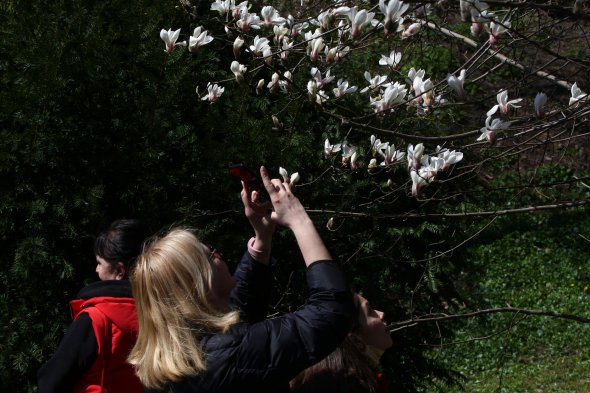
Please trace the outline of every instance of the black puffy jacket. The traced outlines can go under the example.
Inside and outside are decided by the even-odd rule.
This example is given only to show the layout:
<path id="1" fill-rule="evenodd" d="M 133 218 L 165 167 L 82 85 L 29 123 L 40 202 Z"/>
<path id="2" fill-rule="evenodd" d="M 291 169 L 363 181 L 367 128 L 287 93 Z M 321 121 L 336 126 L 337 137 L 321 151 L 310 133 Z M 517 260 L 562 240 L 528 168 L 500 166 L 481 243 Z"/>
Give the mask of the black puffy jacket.
<path id="1" fill-rule="evenodd" d="M 272 319 L 266 319 L 271 281 L 271 268 L 255 261 L 246 252 L 234 274 L 237 284 L 232 294 L 232 306 L 240 310 L 241 322 L 233 327 L 226 333 L 204 337 L 201 341 L 201 346 L 207 354 L 207 371 L 167 385 L 162 391 L 172 393 L 205 392 L 209 393 L 234 392 L 287 392 L 289 381 L 301 371 L 325 357 L 338 346 L 350 330 L 354 312 L 353 298 L 343 273 L 334 261 L 318 261 L 309 266 L 306 273 L 309 290 L 309 296 L 306 305 L 298 311 Z M 160 392 L 158 390 L 146 389 L 150 393 Z"/>

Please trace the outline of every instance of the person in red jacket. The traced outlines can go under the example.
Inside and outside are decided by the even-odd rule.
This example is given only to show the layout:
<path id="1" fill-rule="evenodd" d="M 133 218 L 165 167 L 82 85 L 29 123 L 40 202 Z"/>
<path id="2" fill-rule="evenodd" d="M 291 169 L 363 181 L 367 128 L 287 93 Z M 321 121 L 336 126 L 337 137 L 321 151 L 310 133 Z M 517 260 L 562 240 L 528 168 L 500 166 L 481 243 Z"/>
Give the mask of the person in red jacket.
<path id="1" fill-rule="evenodd" d="M 137 338 L 138 326 L 135 304 L 129 282 L 126 278 L 129 267 L 140 252 L 143 241 L 148 235 L 147 229 L 141 220 L 116 220 L 98 235 L 94 245 L 97 264 L 96 271 L 101 281 L 90 284 L 81 290 L 75 299 L 70 302 L 73 321 L 52 358 L 40 368 L 37 374 L 39 393 L 70 392 L 79 392 L 138 393 L 143 392 L 143 388 L 131 365 L 125 361 Z"/>

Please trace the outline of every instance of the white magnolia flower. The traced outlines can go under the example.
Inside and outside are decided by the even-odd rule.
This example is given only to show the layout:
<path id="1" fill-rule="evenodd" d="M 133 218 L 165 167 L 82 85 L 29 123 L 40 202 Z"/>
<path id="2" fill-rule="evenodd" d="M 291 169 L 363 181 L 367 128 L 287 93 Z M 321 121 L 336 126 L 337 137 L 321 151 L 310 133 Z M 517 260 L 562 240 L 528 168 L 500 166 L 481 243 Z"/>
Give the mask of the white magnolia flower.
<path id="1" fill-rule="evenodd" d="M 260 57 L 261 56 L 262 56 L 265 49 L 270 48 L 268 39 L 264 37 L 261 38 L 261 37 L 257 35 L 254 39 L 253 43 L 254 44 L 250 46 L 250 51 L 255 55 Z"/>
<path id="2" fill-rule="evenodd" d="M 396 69 L 399 64 L 400 64 L 402 55 L 401 52 L 396 52 L 395 50 L 391 52 L 389 56 L 381 55 L 381 59 L 379 61 L 379 65 L 389 66 L 392 69 Z"/>
<path id="3" fill-rule="evenodd" d="M 457 77 L 453 75 L 448 75 L 447 78 L 447 83 L 454 89 L 458 96 L 462 99 L 464 99 L 466 95 L 465 92 L 464 87 L 464 83 L 466 74 L 466 70 L 462 69 L 460 72 L 459 76 Z"/>
<path id="4" fill-rule="evenodd" d="M 423 69 L 421 69 L 417 71 L 416 70 L 413 66 L 408 72 L 408 77 L 407 79 L 410 85 L 413 85 L 413 82 L 416 77 L 423 79 L 425 75 L 425 70 Z"/>
<path id="5" fill-rule="evenodd" d="M 389 142 L 381 142 L 375 135 L 371 135 L 370 139 L 372 155 L 375 156 L 379 153 L 380 154 L 382 154 L 382 152 L 389 144 Z"/>
<path id="6" fill-rule="evenodd" d="M 280 16 L 278 12 L 274 7 L 270 6 L 265 6 L 261 9 L 260 14 L 264 21 L 263 24 L 268 27 L 275 25 L 281 25 L 285 23 L 286 19 Z"/>
<path id="7" fill-rule="evenodd" d="M 207 30 L 204 30 L 202 26 L 199 26 L 194 29 L 193 35 L 189 37 L 189 44 L 188 48 L 190 52 L 195 52 L 200 46 L 205 45 L 209 43 L 213 40 L 213 37 L 208 35 Z"/>
<path id="8" fill-rule="evenodd" d="M 234 73 L 236 80 L 236 81 L 240 83 L 244 81 L 244 74 L 247 70 L 247 67 L 241 64 L 237 61 L 233 61 L 231 64 L 230 68 L 233 73 Z"/>
<path id="9" fill-rule="evenodd" d="M 231 0 L 230 9 L 232 13 L 232 17 L 235 19 L 239 19 L 243 13 L 247 13 L 250 7 L 248 3 L 248 1 L 244 1 L 236 5 L 234 0 Z"/>
<path id="10" fill-rule="evenodd" d="M 276 72 L 272 74 L 271 80 L 267 85 L 267 87 L 271 93 L 275 93 L 279 90 L 280 86 L 280 75 Z"/>
<path id="11" fill-rule="evenodd" d="M 253 13 L 249 13 L 246 11 L 242 11 L 240 14 L 240 19 L 236 23 L 238 28 L 245 32 L 251 28 L 256 29 L 260 29 L 260 25 L 261 21 L 257 14 Z"/>
<path id="12" fill-rule="evenodd" d="M 233 47 L 233 51 L 234 57 L 238 58 L 240 54 L 240 50 L 243 45 L 245 41 L 245 40 L 239 36 L 234 40 Z"/>
<path id="13" fill-rule="evenodd" d="M 257 84 L 256 89 L 257 94 L 262 94 L 264 85 L 265 84 L 265 80 L 263 78 L 259 80 Z"/>
<path id="14" fill-rule="evenodd" d="M 417 169 L 421 166 L 421 162 L 423 155 L 424 150 L 424 146 L 422 143 L 416 144 L 418 145 L 409 144 L 407 150 L 407 155 L 408 167 L 415 169 Z"/>
<path id="15" fill-rule="evenodd" d="M 166 47 L 165 52 L 171 54 L 174 50 L 176 46 L 186 46 L 186 41 L 177 42 L 181 29 L 175 30 L 176 31 L 162 29 L 160 32 L 160 37 L 164 42 Z"/>
<path id="16" fill-rule="evenodd" d="M 330 75 L 330 70 L 328 70 L 325 77 L 323 79 L 322 76 L 321 71 L 317 68 L 316 67 L 312 67 L 310 71 L 311 76 L 316 80 L 318 88 L 322 88 L 326 84 L 334 80 L 335 78 L 336 77 Z"/>
<path id="17" fill-rule="evenodd" d="M 369 172 L 370 172 L 376 168 L 377 168 L 377 160 L 376 158 L 372 158 L 369 162 L 368 167 L 367 167 Z"/>
<path id="18" fill-rule="evenodd" d="M 283 26 L 279 26 L 275 25 L 274 27 L 273 25 L 274 42 L 277 46 L 278 45 L 285 39 L 289 40 L 288 39 L 287 34 L 289 33 L 289 29 L 287 27 Z"/>
<path id="19" fill-rule="evenodd" d="M 289 176 L 288 172 L 285 168 L 281 167 L 279 167 L 279 173 L 283 178 L 284 182 L 289 182 Z"/>
<path id="20" fill-rule="evenodd" d="M 201 98 L 201 100 L 207 100 L 211 102 L 212 103 L 216 101 L 223 93 L 224 91 L 224 87 L 221 87 L 216 84 L 212 84 L 209 82 L 207 86 L 208 94 Z"/>
<path id="21" fill-rule="evenodd" d="M 394 145 L 388 145 L 379 150 L 379 154 L 383 156 L 384 160 L 380 165 L 383 166 L 388 166 L 394 164 L 399 161 L 403 160 L 405 153 L 399 150 L 396 150 Z"/>
<path id="22" fill-rule="evenodd" d="M 433 89 L 434 87 L 433 82 L 429 79 L 423 80 L 423 78 L 419 76 L 416 76 L 413 81 L 412 86 L 414 93 L 415 101 L 419 104 L 423 103 L 427 106 L 431 106 L 434 102 L 434 93 Z"/>
<path id="23" fill-rule="evenodd" d="M 438 157 L 443 160 L 443 162 L 441 170 L 446 170 L 452 165 L 457 163 L 463 159 L 463 153 L 453 150 L 446 149 L 441 149 L 441 147 L 437 145 Z"/>
<path id="24" fill-rule="evenodd" d="M 420 22 L 416 22 L 411 24 L 402 32 L 402 38 L 407 38 L 413 36 L 418 33 L 421 29 L 422 24 Z"/>
<path id="25" fill-rule="evenodd" d="M 382 95 L 382 99 L 375 99 L 371 98 L 371 105 L 375 107 L 375 112 L 384 112 L 390 109 L 396 105 L 403 103 L 406 99 L 407 90 L 405 86 L 395 81 L 395 84 L 387 86 Z"/>
<path id="26" fill-rule="evenodd" d="M 489 41 L 490 45 L 494 45 L 497 41 L 499 36 L 506 32 L 511 26 L 510 20 L 506 20 L 502 22 L 498 22 L 494 20 L 492 20 L 489 25 L 489 33 L 490 31 Z"/>
<path id="27" fill-rule="evenodd" d="M 357 150 L 356 147 L 352 146 L 345 142 L 345 143 L 342 144 L 342 165 L 345 166 L 350 162 L 351 162 L 351 158 L 355 154 Z"/>
<path id="28" fill-rule="evenodd" d="M 539 92 L 535 97 L 534 101 L 535 115 L 539 118 L 543 118 L 545 114 L 545 110 L 544 107 L 547 101 L 547 95 L 543 92 Z"/>
<path id="29" fill-rule="evenodd" d="M 497 132 L 503 130 L 508 129 L 512 122 L 507 121 L 503 121 L 498 118 L 492 120 L 492 117 L 487 117 L 485 123 L 485 127 L 481 128 L 482 135 L 477 138 L 477 141 L 487 140 L 490 144 L 494 144 L 497 138 Z"/>
<path id="30" fill-rule="evenodd" d="M 402 16 L 407 10 L 410 4 L 405 4 L 401 1 L 397 0 L 390 0 L 386 5 L 384 0 L 379 0 L 379 9 L 385 15 L 383 22 L 385 35 L 387 35 L 393 31 L 397 31 L 399 26 L 402 24 L 403 20 Z"/>
<path id="31" fill-rule="evenodd" d="M 410 175 L 412 182 L 412 188 L 411 190 L 412 196 L 417 197 L 420 195 L 422 188 L 428 185 L 433 180 L 430 176 L 430 172 L 426 166 L 417 170 L 411 168 Z"/>
<path id="32" fill-rule="evenodd" d="M 280 56 L 282 60 L 287 60 L 290 52 L 294 44 L 295 43 L 290 41 L 289 37 L 285 36 L 282 38 L 282 42 Z"/>
<path id="33" fill-rule="evenodd" d="M 522 98 L 512 100 L 508 100 L 508 90 L 501 90 L 497 95 L 497 100 L 498 104 L 494 105 L 486 114 L 487 117 L 490 117 L 497 112 L 499 108 L 502 114 L 508 114 L 510 106 L 516 108 L 520 108 L 520 106 L 514 105 L 522 101 Z"/>
<path id="34" fill-rule="evenodd" d="M 327 94 L 324 90 L 319 90 L 315 96 L 315 103 L 320 106 L 325 102 L 329 100 L 329 96 Z"/>
<path id="35" fill-rule="evenodd" d="M 368 83 L 369 81 L 369 86 L 366 87 L 361 90 L 361 94 L 369 90 L 373 92 L 379 90 L 380 87 L 385 87 L 390 85 L 390 83 L 386 83 L 387 77 L 387 76 L 383 75 L 385 76 L 375 75 L 373 78 L 368 71 L 365 71 L 364 76 Z"/>
<path id="36" fill-rule="evenodd" d="M 329 30 L 334 22 L 335 18 L 334 14 L 333 9 L 330 9 L 323 11 L 319 14 L 318 15 L 316 19 L 311 19 L 311 23 L 317 26 L 321 29 L 322 32 L 325 32 Z"/>
<path id="37" fill-rule="evenodd" d="M 571 90 L 571 96 L 569 101 L 569 105 L 577 104 L 580 101 L 586 100 L 588 98 L 588 94 L 584 93 L 577 85 L 577 82 L 572 85 Z"/>
<path id="38" fill-rule="evenodd" d="M 334 153 L 341 151 L 341 144 L 333 144 L 335 145 L 330 144 L 329 140 L 327 137 L 324 144 L 324 154 L 325 158 L 329 157 Z"/>
<path id="39" fill-rule="evenodd" d="M 319 55 L 325 46 L 324 42 L 322 37 L 318 37 L 311 40 L 308 45 L 310 59 L 314 61 L 319 59 Z"/>
<path id="40" fill-rule="evenodd" d="M 342 80 L 344 79 L 339 79 L 337 82 L 337 87 L 333 89 L 333 94 L 334 92 L 335 97 L 341 97 L 345 95 L 346 94 L 353 93 L 357 91 L 357 86 L 353 86 L 349 87 L 348 85 L 349 85 L 348 81 Z"/>
<path id="41" fill-rule="evenodd" d="M 373 24 L 375 13 L 362 9 L 361 8 L 360 12 L 356 6 L 354 7 L 340 7 L 335 10 L 333 14 L 340 15 L 345 15 L 349 19 L 351 26 L 351 34 L 352 38 L 359 38 L 362 33 L 363 29 L 368 26 Z"/>
<path id="42" fill-rule="evenodd" d="M 217 11 L 218 11 L 221 16 L 227 15 L 231 8 L 231 7 L 234 3 L 234 0 L 214 0 L 216 1 L 211 4 L 210 10 Z"/>

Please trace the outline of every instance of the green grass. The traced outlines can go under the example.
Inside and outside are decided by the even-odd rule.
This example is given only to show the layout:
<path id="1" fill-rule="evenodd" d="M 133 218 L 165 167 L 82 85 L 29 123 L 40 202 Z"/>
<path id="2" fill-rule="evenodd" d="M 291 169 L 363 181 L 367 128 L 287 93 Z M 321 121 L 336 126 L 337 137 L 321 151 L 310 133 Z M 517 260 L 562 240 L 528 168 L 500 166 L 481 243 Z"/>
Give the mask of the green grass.
<path id="1" fill-rule="evenodd" d="M 590 318 L 590 254 L 590 245 L 582 235 L 590 233 L 590 219 L 587 211 L 581 211 L 549 215 L 535 215 L 502 221 L 488 237 L 479 239 L 479 244 L 471 247 L 468 253 L 463 285 L 466 302 L 470 303 L 462 310 L 454 310 L 455 313 L 509 305 L 520 308 L 550 310 Z M 443 347 L 432 350 L 430 356 L 442 361 L 446 366 L 459 372 L 465 379 L 461 386 L 441 386 L 434 381 L 429 391 L 456 392 L 510 392 L 555 393 L 590 392 L 590 325 L 554 317 L 494 314 L 459 322 L 450 337 L 443 337 Z"/>

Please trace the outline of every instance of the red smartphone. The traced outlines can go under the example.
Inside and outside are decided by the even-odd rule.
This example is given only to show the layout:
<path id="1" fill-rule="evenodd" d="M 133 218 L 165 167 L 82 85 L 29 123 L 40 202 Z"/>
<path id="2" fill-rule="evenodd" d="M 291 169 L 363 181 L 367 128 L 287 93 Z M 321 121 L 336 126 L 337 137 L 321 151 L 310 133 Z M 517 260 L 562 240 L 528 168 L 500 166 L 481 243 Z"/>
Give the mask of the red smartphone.
<path id="1" fill-rule="evenodd" d="M 261 180 L 256 173 L 247 168 L 242 162 L 237 164 L 230 164 L 229 169 L 230 173 L 235 176 L 239 178 L 246 184 L 251 191 L 257 191 L 259 195 L 258 203 L 263 204 L 270 201 L 270 197 L 263 184 Z"/>

